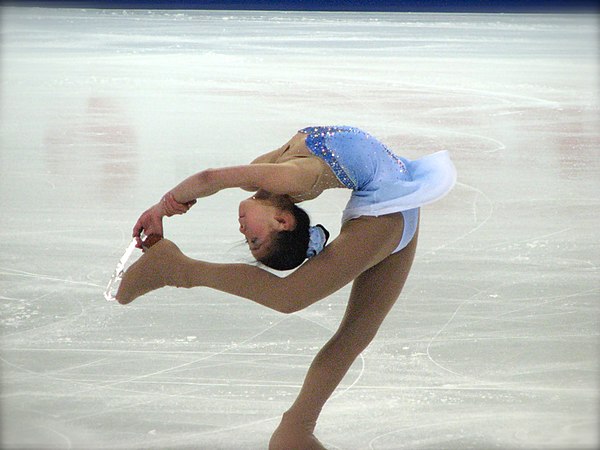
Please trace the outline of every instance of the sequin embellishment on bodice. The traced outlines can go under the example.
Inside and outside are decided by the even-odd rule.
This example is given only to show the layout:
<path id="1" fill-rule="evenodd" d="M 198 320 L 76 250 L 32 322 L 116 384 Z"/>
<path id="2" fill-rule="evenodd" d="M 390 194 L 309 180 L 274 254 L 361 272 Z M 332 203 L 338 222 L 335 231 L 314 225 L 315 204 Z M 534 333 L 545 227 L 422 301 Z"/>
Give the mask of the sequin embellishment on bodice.
<path id="1" fill-rule="evenodd" d="M 339 161 L 339 155 L 335 154 L 335 150 L 331 149 L 327 146 L 326 138 L 331 137 L 340 132 L 350 132 L 356 134 L 362 133 L 360 129 L 348 127 L 308 127 L 299 131 L 302 133 L 307 134 L 306 145 L 315 155 L 323 159 L 329 165 L 336 176 L 346 187 L 355 190 L 357 187 L 357 182 L 346 167 Z"/>
<path id="2" fill-rule="evenodd" d="M 328 126 L 324 127 L 308 127 L 299 131 L 307 135 L 305 144 L 311 152 L 326 162 L 340 182 L 352 190 L 363 190 L 375 174 L 377 167 L 376 159 L 383 157 L 385 159 L 389 158 L 395 167 L 394 173 L 405 178 L 409 173 L 403 161 L 378 140 L 358 128 L 346 126 Z"/>

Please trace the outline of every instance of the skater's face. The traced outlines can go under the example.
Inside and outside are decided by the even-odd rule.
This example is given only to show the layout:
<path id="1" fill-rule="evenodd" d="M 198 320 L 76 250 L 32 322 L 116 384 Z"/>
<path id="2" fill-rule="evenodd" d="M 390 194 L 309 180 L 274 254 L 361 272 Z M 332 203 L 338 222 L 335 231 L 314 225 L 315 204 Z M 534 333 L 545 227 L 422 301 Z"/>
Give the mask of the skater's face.
<path id="1" fill-rule="evenodd" d="M 256 195 L 241 202 L 239 206 L 238 219 L 240 225 L 239 230 L 244 236 L 251 252 L 255 259 L 259 260 L 269 255 L 271 251 L 271 244 L 273 239 L 273 235 L 278 232 L 292 229 L 295 224 L 295 220 L 292 214 L 279 208 L 270 196 L 266 195 Z"/>

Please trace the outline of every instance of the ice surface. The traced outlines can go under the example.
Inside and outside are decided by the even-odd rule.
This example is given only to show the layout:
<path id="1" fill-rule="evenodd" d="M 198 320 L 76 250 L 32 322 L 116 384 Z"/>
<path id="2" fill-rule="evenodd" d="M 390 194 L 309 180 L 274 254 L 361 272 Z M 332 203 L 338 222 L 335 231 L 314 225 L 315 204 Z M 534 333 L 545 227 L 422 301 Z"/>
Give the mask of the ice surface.
<path id="1" fill-rule="evenodd" d="M 133 448 L 264 449 L 280 415 L 294 400 L 311 359 L 336 328 L 344 310 L 348 287 L 295 316 L 283 316 L 244 300 L 208 290 L 159 290 L 126 307 L 104 301 L 102 294 L 139 214 L 182 178 L 202 168 L 243 163 L 284 143 L 297 129 L 314 124 L 346 124 L 362 127 L 408 158 L 443 149 L 450 150 L 459 171 L 459 184 L 446 199 L 424 209 L 418 256 L 405 290 L 372 345 L 358 360 L 324 410 L 316 435 L 332 449 L 423 449 L 594 448 L 598 447 L 600 139 L 598 108 L 598 17 L 586 16 L 99 11 L 4 8 L 1 26 L 0 280 L 2 448 Z M 236 226 L 237 202 L 247 194 L 231 190 L 201 201 L 188 215 L 167 220 L 166 232 L 188 255 L 214 261 L 249 261 Z M 336 234 L 347 193 L 335 190 L 306 205 L 314 218 Z"/>

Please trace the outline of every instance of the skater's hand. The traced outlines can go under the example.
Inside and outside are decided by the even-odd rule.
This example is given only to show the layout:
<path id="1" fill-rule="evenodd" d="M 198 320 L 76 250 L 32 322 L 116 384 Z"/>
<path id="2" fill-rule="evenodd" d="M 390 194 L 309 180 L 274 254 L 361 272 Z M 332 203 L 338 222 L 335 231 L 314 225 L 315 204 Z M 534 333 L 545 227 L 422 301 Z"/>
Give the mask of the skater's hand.
<path id="1" fill-rule="evenodd" d="M 161 200 L 165 215 L 168 217 L 179 214 L 184 214 L 196 203 L 196 199 L 186 203 L 180 203 L 176 201 L 173 194 L 169 192 L 170 193 L 165 194 Z"/>
<path id="2" fill-rule="evenodd" d="M 137 243 L 136 247 L 142 249 L 142 231 L 146 236 L 155 235 L 163 237 L 163 230 L 162 217 L 166 216 L 170 217 L 174 215 L 186 213 L 197 201 L 193 200 L 186 203 L 180 203 L 176 201 L 172 193 L 167 193 L 160 202 L 144 212 L 137 221 L 133 229 L 133 235 L 136 239 Z"/>
<path id="3" fill-rule="evenodd" d="M 137 243 L 136 247 L 142 249 L 142 240 L 141 236 L 142 232 L 147 236 L 154 234 L 161 236 L 163 236 L 163 229 L 162 218 L 165 214 L 164 208 L 161 202 L 148 209 L 140 216 L 133 229 L 133 237 L 136 238 Z"/>

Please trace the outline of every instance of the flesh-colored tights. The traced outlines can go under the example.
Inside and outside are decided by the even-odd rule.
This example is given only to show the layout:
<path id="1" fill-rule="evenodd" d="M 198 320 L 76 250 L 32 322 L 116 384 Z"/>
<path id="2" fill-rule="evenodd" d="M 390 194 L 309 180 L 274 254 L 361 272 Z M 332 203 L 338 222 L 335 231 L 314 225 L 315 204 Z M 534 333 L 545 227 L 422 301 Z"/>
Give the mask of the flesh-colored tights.
<path id="1" fill-rule="evenodd" d="M 417 234 L 410 244 L 399 252 L 388 256 L 355 277 L 345 315 L 337 331 L 316 356 L 309 369 L 298 397 L 288 411 L 284 415 L 269 444 L 269 450 L 314 449 L 325 448 L 313 435 L 317 420 L 324 405 L 358 356 L 370 343 L 401 292 L 413 262 L 417 241 Z M 239 295 L 243 288 L 235 285 L 234 281 L 247 282 L 255 277 L 267 277 L 259 281 L 265 283 L 274 282 L 272 288 L 263 292 L 259 284 L 251 283 L 258 290 L 253 293 L 253 300 L 284 312 L 294 312 L 282 304 L 268 304 L 271 298 L 267 294 L 277 287 L 278 283 L 266 272 L 252 266 L 239 265 L 237 275 L 233 278 L 223 275 L 222 279 L 218 278 L 223 271 L 222 265 L 201 262 L 188 258 L 170 241 L 164 240 L 147 251 L 145 255 L 126 272 L 117 295 L 119 302 L 128 303 L 140 295 L 166 285 L 183 287 L 208 286 Z M 293 297 L 301 292 L 287 291 L 287 295 Z"/>

